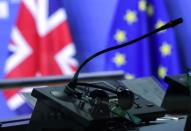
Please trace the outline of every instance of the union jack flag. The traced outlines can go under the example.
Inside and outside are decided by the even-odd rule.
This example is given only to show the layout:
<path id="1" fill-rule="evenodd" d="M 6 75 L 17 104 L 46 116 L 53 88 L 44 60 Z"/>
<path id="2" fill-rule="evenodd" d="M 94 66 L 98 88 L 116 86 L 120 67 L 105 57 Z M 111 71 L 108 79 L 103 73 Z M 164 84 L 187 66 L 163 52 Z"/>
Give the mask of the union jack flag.
<path id="1" fill-rule="evenodd" d="M 5 70 L 6 78 L 16 78 L 31 77 L 39 75 L 43 76 L 52 75 L 67 75 L 72 74 L 76 71 L 78 64 L 74 57 L 75 53 L 75 48 L 69 31 L 66 13 L 63 7 L 61 0 L 21 0 L 20 8 L 17 19 L 16 24 L 12 31 L 11 36 L 11 40 L 9 46 L 9 54 L 6 63 Z M 24 113 L 28 113 L 25 105 L 26 103 L 17 92 L 29 90 L 27 89 L 15 89 L 13 90 L 5 90 L 4 93 L 8 105 L 12 110 L 16 110 L 19 114 Z"/>

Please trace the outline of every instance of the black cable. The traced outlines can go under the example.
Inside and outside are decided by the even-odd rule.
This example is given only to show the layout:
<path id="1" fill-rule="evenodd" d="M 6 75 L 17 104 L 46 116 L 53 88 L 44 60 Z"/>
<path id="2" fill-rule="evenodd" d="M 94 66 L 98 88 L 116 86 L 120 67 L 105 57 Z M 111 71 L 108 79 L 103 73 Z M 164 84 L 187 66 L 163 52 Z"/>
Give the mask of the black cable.
<path id="1" fill-rule="evenodd" d="M 76 85 L 83 86 L 88 86 L 88 87 L 100 89 L 105 90 L 112 93 L 116 94 L 118 92 L 114 90 L 106 87 L 93 84 L 88 83 L 84 83 L 80 82 L 81 83 L 77 83 Z"/>

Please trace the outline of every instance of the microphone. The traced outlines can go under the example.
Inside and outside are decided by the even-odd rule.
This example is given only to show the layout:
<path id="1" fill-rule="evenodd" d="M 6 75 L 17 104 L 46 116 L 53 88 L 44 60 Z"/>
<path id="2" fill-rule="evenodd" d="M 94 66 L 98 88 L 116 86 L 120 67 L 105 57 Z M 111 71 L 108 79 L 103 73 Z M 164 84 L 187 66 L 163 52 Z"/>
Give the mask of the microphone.
<path id="1" fill-rule="evenodd" d="M 56 97 L 62 99 L 65 97 L 65 94 L 72 95 L 77 96 L 75 97 L 79 97 L 81 96 L 81 92 L 80 94 L 77 90 L 75 90 L 78 84 L 78 77 L 81 70 L 87 63 L 96 57 L 107 52 L 124 47 L 128 45 L 130 45 L 136 42 L 148 37 L 161 31 L 178 25 L 179 24 L 183 22 L 183 20 L 182 18 L 178 18 L 178 19 L 173 20 L 162 26 L 150 32 L 143 35 L 128 42 L 123 43 L 119 45 L 107 48 L 96 53 L 87 58 L 79 67 L 75 74 L 74 75 L 72 79 L 66 86 L 64 90 L 64 92 L 52 91 L 51 94 Z"/>

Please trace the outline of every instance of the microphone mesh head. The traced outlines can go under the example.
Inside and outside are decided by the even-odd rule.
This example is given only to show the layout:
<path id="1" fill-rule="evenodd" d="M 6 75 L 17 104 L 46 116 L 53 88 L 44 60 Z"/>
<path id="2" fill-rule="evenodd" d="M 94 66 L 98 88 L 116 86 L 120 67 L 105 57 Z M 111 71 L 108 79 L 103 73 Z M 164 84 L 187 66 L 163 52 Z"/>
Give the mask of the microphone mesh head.
<path id="1" fill-rule="evenodd" d="M 183 22 L 183 19 L 181 18 L 177 18 L 179 19 L 174 20 L 169 23 L 171 27 L 173 27 Z"/>

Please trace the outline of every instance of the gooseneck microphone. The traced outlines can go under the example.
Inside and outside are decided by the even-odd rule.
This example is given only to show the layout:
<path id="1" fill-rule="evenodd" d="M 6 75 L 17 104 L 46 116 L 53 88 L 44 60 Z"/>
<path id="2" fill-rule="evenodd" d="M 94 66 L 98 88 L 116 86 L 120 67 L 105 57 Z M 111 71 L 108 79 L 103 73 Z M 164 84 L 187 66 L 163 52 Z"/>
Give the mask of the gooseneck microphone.
<path id="1" fill-rule="evenodd" d="M 79 67 L 77 71 L 74 75 L 72 79 L 66 86 L 64 92 L 51 92 L 52 94 L 53 95 L 58 98 L 63 98 L 65 93 L 66 94 L 75 95 L 75 96 L 80 97 L 80 93 L 76 90 L 75 90 L 77 86 L 78 85 L 79 85 L 78 81 L 78 77 L 81 70 L 87 63 L 96 57 L 107 52 L 124 47 L 128 45 L 130 45 L 136 42 L 148 37 L 161 31 L 175 26 L 183 22 L 183 19 L 182 18 L 178 18 L 178 19 L 173 20 L 162 26 L 150 32 L 143 35 L 128 42 L 120 44 L 120 45 L 115 46 L 107 48 L 96 53 L 87 58 Z"/>

